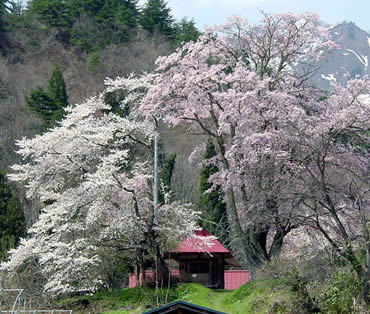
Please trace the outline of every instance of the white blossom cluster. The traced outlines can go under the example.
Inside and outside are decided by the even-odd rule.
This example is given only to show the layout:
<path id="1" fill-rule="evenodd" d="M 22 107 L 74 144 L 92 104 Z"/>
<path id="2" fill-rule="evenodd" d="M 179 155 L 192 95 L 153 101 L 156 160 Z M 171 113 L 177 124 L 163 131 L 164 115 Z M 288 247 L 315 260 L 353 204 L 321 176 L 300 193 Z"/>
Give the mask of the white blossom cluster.
<path id="1" fill-rule="evenodd" d="M 11 250 L 9 260 L 1 264 L 1 269 L 11 274 L 19 273 L 30 264 L 37 265 L 41 275 L 45 280 L 44 290 L 52 295 L 93 291 L 102 286 L 100 253 L 107 246 L 118 247 L 132 257 L 138 249 L 145 250 L 145 235 L 153 232 L 163 245 L 180 240 L 193 233 L 199 215 L 188 206 L 178 203 L 166 204 L 158 208 L 154 208 L 151 195 L 152 165 L 150 146 L 155 129 L 152 120 L 144 118 L 138 109 L 141 98 L 148 88 L 152 79 L 149 74 L 138 78 L 132 77 L 107 80 L 107 90 L 99 96 L 87 99 L 84 103 L 67 108 L 67 115 L 60 124 L 47 132 L 32 139 L 22 139 L 17 143 L 18 151 L 24 162 L 13 166 L 13 173 L 8 176 L 12 181 L 23 183 L 27 189 L 27 197 L 38 199 L 44 204 L 38 220 L 28 231 L 28 237 L 21 240 L 19 247 Z M 124 116 L 112 113 L 110 106 L 103 101 L 106 93 L 117 91 L 124 92 L 126 96 L 121 106 L 130 106 L 129 114 Z"/>

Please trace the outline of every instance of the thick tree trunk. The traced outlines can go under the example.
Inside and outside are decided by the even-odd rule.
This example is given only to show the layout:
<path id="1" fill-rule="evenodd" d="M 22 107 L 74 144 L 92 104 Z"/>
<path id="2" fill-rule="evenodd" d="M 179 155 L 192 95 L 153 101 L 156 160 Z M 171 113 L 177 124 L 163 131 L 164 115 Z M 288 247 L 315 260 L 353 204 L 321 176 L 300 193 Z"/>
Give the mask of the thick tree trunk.
<path id="1" fill-rule="evenodd" d="M 241 266 L 249 270 L 251 280 L 255 279 L 255 274 L 257 269 L 273 257 L 279 255 L 283 244 L 283 239 L 290 231 L 292 227 L 282 226 L 275 226 L 275 232 L 271 246 L 269 250 L 267 250 L 267 236 L 271 229 L 269 225 L 260 223 L 252 223 L 243 231 L 241 227 L 237 212 L 234 191 L 230 188 L 227 192 L 228 201 L 227 212 L 230 228 L 231 226 L 230 242 L 232 249 L 234 255 L 241 264 Z"/>
<path id="2" fill-rule="evenodd" d="M 272 257 L 279 256 L 283 244 L 283 240 L 286 235 L 292 230 L 292 227 L 287 227 L 283 228 L 280 226 L 278 226 L 276 231 L 275 232 L 273 240 L 268 254 L 270 260 Z"/>
<path id="3" fill-rule="evenodd" d="M 248 269 L 250 274 L 250 279 L 255 279 L 255 270 L 268 260 L 266 250 L 266 237 L 265 230 L 261 229 L 261 227 L 251 224 L 244 233 L 241 227 L 237 212 L 234 193 L 232 189 L 228 189 L 227 194 L 229 203 L 227 209 L 228 218 L 231 229 L 230 242 L 233 253 L 242 266 Z"/>

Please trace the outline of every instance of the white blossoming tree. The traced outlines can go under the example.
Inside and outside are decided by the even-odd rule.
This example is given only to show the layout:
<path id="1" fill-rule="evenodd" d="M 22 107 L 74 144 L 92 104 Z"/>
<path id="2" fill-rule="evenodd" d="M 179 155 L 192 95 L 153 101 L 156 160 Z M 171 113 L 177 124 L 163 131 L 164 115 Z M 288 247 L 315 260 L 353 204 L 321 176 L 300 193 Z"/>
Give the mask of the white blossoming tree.
<path id="1" fill-rule="evenodd" d="M 39 219 L 28 231 L 28 237 L 21 239 L 19 247 L 11 251 L 9 260 L 1 265 L 1 269 L 11 274 L 20 273 L 32 265 L 36 265 L 40 275 L 44 280 L 44 291 L 54 296 L 59 295 L 92 291 L 105 284 L 104 277 L 101 271 L 101 253 L 108 249 L 123 252 L 133 265 L 143 266 L 144 256 L 152 252 L 160 265 L 162 250 L 166 244 L 176 242 L 193 233 L 198 218 L 197 214 L 189 206 L 177 203 L 163 204 L 154 208 L 152 186 L 152 157 L 151 144 L 155 131 L 155 126 L 151 119 L 144 119 L 137 107 L 152 80 L 152 75 L 144 75 L 139 78 L 129 77 L 106 81 L 107 90 L 99 96 L 87 99 L 84 103 L 67 108 L 67 115 L 60 124 L 47 132 L 32 139 L 24 139 L 18 142 L 19 152 L 25 162 L 12 166 L 13 172 L 9 179 L 26 185 L 28 198 L 37 199 L 44 205 L 40 212 Z M 125 96 L 118 110 L 112 110 L 112 106 L 105 102 L 106 97 L 117 91 Z M 162 276 L 166 270 L 162 265 Z"/>

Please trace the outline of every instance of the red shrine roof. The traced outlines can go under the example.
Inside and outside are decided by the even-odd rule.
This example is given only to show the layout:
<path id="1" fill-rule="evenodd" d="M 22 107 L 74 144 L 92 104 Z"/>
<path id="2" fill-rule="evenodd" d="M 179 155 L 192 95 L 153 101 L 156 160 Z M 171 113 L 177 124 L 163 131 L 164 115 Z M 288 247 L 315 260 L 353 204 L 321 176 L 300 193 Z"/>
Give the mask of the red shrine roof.
<path id="1" fill-rule="evenodd" d="M 230 253 L 219 241 L 215 239 L 211 239 L 208 241 L 209 245 L 204 244 L 201 238 L 198 237 L 211 237 L 207 230 L 203 229 L 201 230 L 195 230 L 195 237 L 186 238 L 183 242 L 178 245 L 177 249 L 171 250 L 168 252 L 173 253 L 200 253 L 204 252 L 215 253 L 221 253 L 230 255 Z"/>

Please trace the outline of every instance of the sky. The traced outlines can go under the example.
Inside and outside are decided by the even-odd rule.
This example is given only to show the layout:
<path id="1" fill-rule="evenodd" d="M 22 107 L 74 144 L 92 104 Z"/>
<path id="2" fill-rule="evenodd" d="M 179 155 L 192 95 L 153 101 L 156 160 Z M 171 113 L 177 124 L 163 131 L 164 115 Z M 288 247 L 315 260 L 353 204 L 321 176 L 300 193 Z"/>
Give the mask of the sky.
<path id="1" fill-rule="evenodd" d="M 193 18 L 198 28 L 204 30 L 205 25 L 211 26 L 224 23 L 229 16 L 236 15 L 245 18 L 252 22 L 256 23 L 261 20 L 261 10 L 267 13 L 279 13 L 290 12 L 295 13 L 314 12 L 318 14 L 323 21 L 329 24 L 334 24 L 346 21 L 354 22 L 357 26 L 370 33 L 370 0 L 167 0 L 168 5 L 172 10 L 173 15 L 177 19 L 184 17 Z M 140 0 L 140 4 L 146 1 Z"/>

